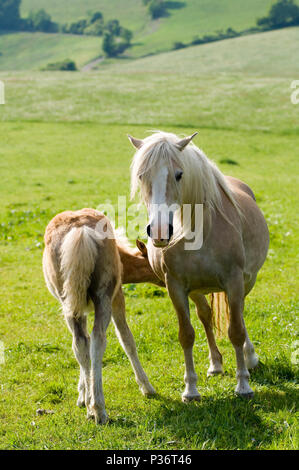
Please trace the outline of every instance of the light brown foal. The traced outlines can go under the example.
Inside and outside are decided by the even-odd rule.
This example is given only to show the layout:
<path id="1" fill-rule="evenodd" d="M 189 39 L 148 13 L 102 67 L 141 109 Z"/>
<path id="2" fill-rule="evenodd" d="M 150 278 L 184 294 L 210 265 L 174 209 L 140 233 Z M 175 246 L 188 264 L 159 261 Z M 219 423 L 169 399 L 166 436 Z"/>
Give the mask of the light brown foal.
<path id="1" fill-rule="evenodd" d="M 113 235 L 113 229 L 108 219 L 101 213 L 92 209 L 84 209 L 76 212 L 63 212 L 52 219 L 45 231 L 45 248 L 43 256 L 43 267 L 45 279 L 49 290 L 60 302 L 67 325 L 73 336 L 73 350 L 80 367 L 79 391 L 78 406 L 87 406 L 87 416 L 94 418 L 97 423 L 105 423 L 108 418 L 106 411 L 102 385 L 102 360 L 106 345 L 106 330 L 112 316 L 118 338 L 132 365 L 138 385 L 144 395 L 151 395 L 155 393 L 139 361 L 133 336 L 126 321 L 124 299 L 121 284 L 129 282 L 150 282 L 161 285 L 161 281 L 156 277 L 149 265 L 144 244 L 138 241 L 139 250 L 131 248 L 119 240 L 102 236 L 103 230 Z M 90 309 L 95 312 L 93 329 L 90 338 L 87 329 L 87 313 Z"/>

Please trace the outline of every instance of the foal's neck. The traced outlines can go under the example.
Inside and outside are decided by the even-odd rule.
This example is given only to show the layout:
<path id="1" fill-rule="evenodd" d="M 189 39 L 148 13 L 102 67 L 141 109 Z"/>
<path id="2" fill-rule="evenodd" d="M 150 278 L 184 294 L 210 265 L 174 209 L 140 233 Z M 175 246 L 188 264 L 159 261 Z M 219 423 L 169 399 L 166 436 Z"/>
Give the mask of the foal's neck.
<path id="1" fill-rule="evenodd" d="M 158 285 L 162 285 L 160 280 L 154 273 L 149 263 L 148 258 L 144 256 L 140 253 L 138 249 L 130 248 L 117 243 L 120 257 L 123 268 L 122 282 L 123 284 L 132 283 L 138 283 L 147 282 L 152 283 Z"/>

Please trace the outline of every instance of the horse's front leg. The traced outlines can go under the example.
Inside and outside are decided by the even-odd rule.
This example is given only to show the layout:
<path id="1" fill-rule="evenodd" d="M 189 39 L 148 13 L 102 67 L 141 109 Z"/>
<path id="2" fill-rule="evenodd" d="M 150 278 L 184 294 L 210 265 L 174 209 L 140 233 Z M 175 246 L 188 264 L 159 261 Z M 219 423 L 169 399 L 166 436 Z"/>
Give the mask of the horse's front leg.
<path id="1" fill-rule="evenodd" d="M 213 329 L 212 312 L 210 307 L 204 295 L 200 294 L 196 292 L 194 292 L 189 296 L 194 302 L 196 306 L 197 314 L 204 326 L 208 342 L 209 350 L 209 354 L 210 366 L 207 373 L 208 376 L 213 376 L 219 374 L 223 374 L 222 360 L 222 356 L 218 348 L 216 343 Z"/>
<path id="2" fill-rule="evenodd" d="M 188 294 L 178 282 L 172 278 L 167 277 L 167 289 L 176 311 L 178 317 L 179 327 L 179 340 L 184 352 L 185 362 L 185 372 L 184 379 L 186 386 L 182 396 L 182 402 L 188 402 L 192 400 L 200 401 L 200 395 L 196 386 L 198 378 L 194 368 L 193 355 L 193 348 L 195 337 L 195 333 L 190 321 L 190 315 L 188 298 Z"/>

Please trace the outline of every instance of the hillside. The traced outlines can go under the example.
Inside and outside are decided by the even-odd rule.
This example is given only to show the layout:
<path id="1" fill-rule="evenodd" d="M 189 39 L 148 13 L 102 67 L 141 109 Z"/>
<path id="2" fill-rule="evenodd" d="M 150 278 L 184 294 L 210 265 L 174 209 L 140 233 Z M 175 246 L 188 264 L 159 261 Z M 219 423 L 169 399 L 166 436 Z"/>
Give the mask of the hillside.
<path id="1" fill-rule="evenodd" d="M 61 23 L 69 22 L 85 16 L 89 10 L 98 10 L 102 11 L 106 20 L 117 18 L 123 26 L 131 29 L 134 33 L 133 46 L 127 52 L 127 56 L 134 58 L 165 51 L 170 50 L 175 41 L 189 42 L 196 36 L 214 33 L 219 30 L 231 27 L 237 30 L 241 30 L 254 25 L 257 17 L 263 16 L 268 10 L 272 0 L 252 0 L 246 3 L 235 0 L 202 0 L 168 1 L 168 15 L 155 21 L 151 20 L 141 0 L 72 0 L 22 0 L 21 11 L 23 18 L 27 15 L 31 9 L 45 8 L 47 12 L 52 15 L 52 19 Z M 12 34 L 0 36 L 0 70 L 38 69 L 52 62 L 67 58 L 74 60 L 80 67 L 89 62 L 101 54 L 101 38 L 55 35 L 45 35 L 34 33 L 26 33 L 26 35 Z"/>
<path id="2" fill-rule="evenodd" d="M 134 44 L 128 55 L 135 57 L 171 49 L 174 41 L 191 41 L 194 36 L 207 34 L 231 27 L 237 30 L 245 29 L 254 25 L 257 18 L 266 14 L 273 0 L 250 0 L 250 2 L 240 2 L 240 0 L 199 0 L 167 1 L 168 11 L 168 16 L 155 21 L 151 20 L 141 0 L 84 0 L 66 0 L 62 2 L 58 0 L 22 0 L 22 14 L 26 15 L 31 9 L 44 8 L 50 13 L 55 21 L 62 22 L 69 22 L 85 16 L 88 10 L 98 10 L 102 11 L 106 19 L 117 18 L 126 27 L 134 32 Z"/>
<path id="3" fill-rule="evenodd" d="M 279 77 L 292 75 L 296 78 L 299 74 L 299 55 L 298 51 L 299 35 L 299 28 L 295 27 L 266 32 L 190 47 L 183 49 L 159 54 L 124 63 L 121 68 L 122 73 L 147 73 L 151 74 L 158 73 L 183 73 L 187 76 L 220 73 L 240 73 L 264 76 L 275 76 Z M 110 69 L 116 71 L 118 64 L 113 64 Z"/>
<path id="4" fill-rule="evenodd" d="M 57 72 L 42 73 L 22 72 L 1 72 L 1 78 L 6 84 L 6 99 L 11 104 L 3 109 L 2 120 L 23 119 L 49 121 L 94 121 L 102 124 L 143 125 L 150 129 L 166 126 L 188 126 L 194 128 L 253 130 L 284 133 L 298 133 L 298 107 L 290 104 L 291 83 L 299 74 L 298 52 L 295 48 L 299 38 L 299 28 L 290 28 L 190 48 L 132 61 L 119 61 L 115 64 L 101 65 L 100 70 L 89 73 Z"/>
<path id="5" fill-rule="evenodd" d="M 52 62 L 63 60 L 69 58 L 75 60 L 78 67 L 82 66 L 101 53 L 101 39 L 93 36 L 80 36 L 56 34 L 34 33 L 16 33 L 14 34 L 0 35 L 0 70 L 22 70 L 39 69 Z"/>

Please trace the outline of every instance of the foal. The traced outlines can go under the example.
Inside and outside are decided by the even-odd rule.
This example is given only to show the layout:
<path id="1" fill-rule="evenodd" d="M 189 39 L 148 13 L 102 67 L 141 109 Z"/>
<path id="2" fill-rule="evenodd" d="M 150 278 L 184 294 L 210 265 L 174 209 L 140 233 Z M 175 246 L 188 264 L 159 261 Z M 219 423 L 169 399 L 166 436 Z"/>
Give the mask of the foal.
<path id="1" fill-rule="evenodd" d="M 138 385 L 144 395 L 151 395 L 155 393 L 139 361 L 133 336 L 126 321 L 125 312 L 125 303 L 121 284 L 131 282 L 151 282 L 162 285 L 150 268 L 145 252 L 146 248 L 142 242 L 137 241 L 140 250 L 130 248 L 120 240 L 113 238 L 113 230 L 109 220 L 101 213 L 92 209 L 84 209 L 76 212 L 67 211 L 56 215 L 47 226 L 45 234 L 45 248 L 43 256 L 43 270 L 47 286 L 52 295 L 60 301 L 67 325 L 73 336 L 73 350 L 80 367 L 80 376 L 78 388 L 79 394 L 77 406 L 87 406 L 87 416 L 95 419 L 96 423 L 104 423 L 108 420 L 102 388 L 102 360 L 106 345 L 106 330 L 112 317 L 118 338 L 132 365 Z M 87 312 L 94 309 L 94 325 L 90 338 L 87 331 Z M 112 235 L 104 239 L 103 231 Z"/>

